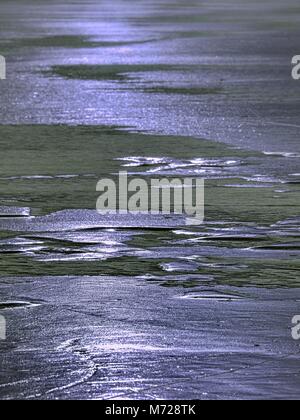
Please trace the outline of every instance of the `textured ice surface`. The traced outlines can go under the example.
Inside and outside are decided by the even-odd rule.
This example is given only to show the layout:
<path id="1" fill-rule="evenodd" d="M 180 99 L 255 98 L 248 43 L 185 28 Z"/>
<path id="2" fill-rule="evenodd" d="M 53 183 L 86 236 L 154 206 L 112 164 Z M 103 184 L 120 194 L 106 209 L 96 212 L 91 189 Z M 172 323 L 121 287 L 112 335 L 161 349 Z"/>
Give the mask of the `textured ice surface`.
<path id="1" fill-rule="evenodd" d="M 29 216 L 30 214 L 30 209 L 28 208 L 9 207 L 8 207 L 0 206 L 0 218 L 9 217 L 18 217 Z"/>
<path id="2" fill-rule="evenodd" d="M 98 228 L 126 228 L 155 229 L 170 229 L 179 226 L 184 226 L 186 220 L 184 216 L 180 217 L 176 217 L 171 215 L 153 215 L 140 213 L 134 214 L 117 214 L 99 213 L 95 210 L 67 210 L 40 217 L 33 217 L 28 220 L 20 220 L 16 219 L 10 220 L 4 219 L 0 220 L 0 230 L 7 231 L 38 232 L 48 232 L 67 231 Z"/>
<path id="3" fill-rule="evenodd" d="M 297 83 L 291 79 L 291 57 L 299 52 L 299 0 L 245 1 L 240 0 L 199 2 L 188 0 L 78 1 L 0 1 L 0 54 L 7 58 L 7 80 L 0 82 L 0 273 L 0 313 L 7 319 L 7 341 L 0 341 L 0 399 L 111 398 L 181 398 L 209 399 L 272 398 L 276 399 L 299 398 L 299 344 L 291 339 L 291 319 L 299 310 L 300 291 L 299 268 L 299 91 Z M 201 227 L 188 228 L 176 217 L 102 217 L 95 214 L 96 184 L 101 177 L 113 177 L 124 169 L 143 178 L 173 176 L 198 176 L 206 178 L 206 221 Z"/>
<path id="4" fill-rule="evenodd" d="M 295 373 L 299 362 L 299 345 L 290 338 L 289 315 L 297 312 L 300 290 L 275 290 L 202 286 L 193 289 L 163 288 L 142 278 L 124 277 L 88 277 L 84 276 L 60 277 L 44 277 L 35 278 L 22 277 L 0 279 L 6 286 L 0 288 L 1 301 L 11 296 L 27 296 L 31 301 L 40 302 L 39 306 L 13 308 L 4 312 L 8 322 L 8 340 L 0 343 L 2 353 L 0 391 L 2 398 L 50 399 L 61 398 L 91 398 L 95 399 L 132 398 L 140 399 L 174 398 L 201 399 L 272 398 L 277 399 L 298 398 L 299 378 Z"/>

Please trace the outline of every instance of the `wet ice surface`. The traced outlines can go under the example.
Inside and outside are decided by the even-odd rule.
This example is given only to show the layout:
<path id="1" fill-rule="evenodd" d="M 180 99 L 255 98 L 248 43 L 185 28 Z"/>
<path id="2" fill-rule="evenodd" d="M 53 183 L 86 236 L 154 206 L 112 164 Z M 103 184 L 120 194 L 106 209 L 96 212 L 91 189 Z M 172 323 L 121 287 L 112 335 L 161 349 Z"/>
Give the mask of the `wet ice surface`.
<path id="1" fill-rule="evenodd" d="M 16 219 L 13 217 L 4 219 L 0 217 L 0 230 L 5 231 L 40 232 L 74 231 L 82 229 L 111 228 L 160 229 L 169 229 L 177 226 L 181 226 L 185 225 L 185 220 L 184 216 L 161 215 L 152 215 L 148 213 L 118 214 L 109 214 L 105 212 L 100 213 L 95 210 L 67 210 L 40 217 L 33 217 L 23 220 Z"/>
<path id="2" fill-rule="evenodd" d="M 28 208 L 9 207 L 7 206 L 0 206 L 0 218 L 9 217 L 22 217 L 29 216 L 30 214 L 30 209 Z"/>
<path id="3" fill-rule="evenodd" d="M 52 399 L 57 398 L 194 398 L 198 399 L 247 398 L 299 398 L 299 343 L 291 340 L 291 319 L 299 310 L 300 291 L 299 270 L 299 86 L 291 80 L 291 57 L 297 53 L 300 17 L 297 0 L 243 3 L 237 0 L 232 3 L 156 2 L 140 0 L 124 4 L 120 1 L 51 3 L 2 1 L 0 17 L 1 36 L 0 53 L 7 57 L 8 79 L 0 85 L 0 138 L 1 158 L 0 181 L 0 313 L 8 320 L 7 341 L 0 341 L 0 398 Z M 95 211 L 97 181 L 103 176 L 116 178 L 119 170 L 128 170 L 130 179 L 137 174 L 147 181 L 152 177 L 204 177 L 206 181 L 206 218 L 203 226 L 187 227 L 183 217 L 117 216 L 99 216 Z"/>
<path id="4" fill-rule="evenodd" d="M 19 397 L 31 399 L 78 398 L 110 399 L 119 398 L 180 398 L 184 397 L 200 399 L 219 398 L 298 398 L 299 378 L 296 374 L 298 363 L 298 343 L 287 340 L 289 332 L 289 320 L 285 314 L 298 310 L 295 295 L 298 290 L 258 290 L 254 288 L 232 289 L 217 287 L 199 286 L 191 292 L 175 288 L 161 288 L 143 278 L 123 277 L 74 277 L 1 278 L 5 285 L 14 283 L 14 288 L 1 289 L 1 299 L 11 299 L 17 295 L 41 302 L 37 307 L 23 307 L 4 311 L 10 327 L 9 340 L 1 345 L 5 358 L 2 368 L 1 394 L 7 398 Z M 20 316 L 23 321 L 22 329 L 18 328 Z M 274 307 L 276 307 L 276 316 L 274 321 Z"/>
<path id="5" fill-rule="evenodd" d="M 44 1 L 32 2 L 28 0 L 15 6 L 13 2 L 1 1 L 1 53 L 8 56 L 8 78 L 5 87 L 1 86 L 2 123 L 57 123 L 122 125 L 161 134 L 190 135 L 215 139 L 244 147 L 254 147 L 267 152 L 295 153 L 299 128 L 299 88 L 291 78 L 291 57 L 297 53 L 299 34 L 298 0 L 264 2 L 256 1 L 246 5 L 242 1 L 197 3 L 168 0 L 162 3 L 136 0 L 125 6 L 122 1 L 91 2 L 83 6 L 81 2 L 52 3 L 47 6 Z M 286 143 L 282 151 L 282 138 Z"/>

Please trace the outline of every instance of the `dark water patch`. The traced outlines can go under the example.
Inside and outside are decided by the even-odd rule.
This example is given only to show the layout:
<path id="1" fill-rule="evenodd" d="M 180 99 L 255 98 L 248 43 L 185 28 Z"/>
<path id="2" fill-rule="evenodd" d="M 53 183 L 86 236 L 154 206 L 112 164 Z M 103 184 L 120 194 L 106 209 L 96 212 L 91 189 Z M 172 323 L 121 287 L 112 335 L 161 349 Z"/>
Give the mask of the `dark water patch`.
<path id="1" fill-rule="evenodd" d="M 49 48 L 47 47 L 56 48 L 92 48 L 97 47 L 97 43 L 90 40 L 90 38 L 85 36 L 62 35 L 60 36 L 49 36 L 37 38 L 32 38 L 34 37 L 12 40 L 10 41 L 14 46 L 23 47 L 28 47 Z"/>
<path id="2" fill-rule="evenodd" d="M 219 36 L 219 34 L 216 30 L 215 33 L 213 30 L 205 31 L 201 31 L 196 29 L 193 31 L 186 31 L 182 30 L 180 31 L 176 31 L 173 33 L 165 37 L 165 39 L 169 39 L 169 40 L 181 38 L 185 38 L 187 39 L 208 37 L 215 36 Z"/>
<path id="3" fill-rule="evenodd" d="M 9 276 L 13 275 L 18 276 L 22 276 L 25 270 L 29 275 L 36 276 L 41 276 L 46 273 L 51 276 L 64 275 L 68 276 L 81 275 L 107 275 L 118 276 L 122 274 L 130 276 L 141 276 L 148 272 L 158 276 L 164 274 L 159 267 L 159 261 L 127 256 L 106 255 L 105 258 L 94 258 L 86 259 L 82 258 L 65 260 L 53 259 L 53 261 L 47 261 L 47 254 L 50 260 L 51 254 L 44 253 L 44 258 L 35 258 L 34 253 L 32 256 L 19 254 L 16 255 L 8 254 L 4 256 L 0 255 L 0 266 L 1 274 Z"/>
<path id="4" fill-rule="evenodd" d="M 75 251 L 64 247 L 53 248 L 40 252 L 35 252 L 31 255 L 10 255 L 0 256 L 0 268 L 2 275 L 22 275 L 25 269 L 29 275 L 40 276 L 45 274 L 50 275 L 114 275 L 143 276 L 147 273 L 152 273 L 148 280 L 175 287 L 180 271 L 169 272 L 168 277 L 160 265 L 175 262 L 180 266 L 182 262 L 189 261 L 195 262 L 199 266 L 197 274 L 192 266 L 189 271 L 184 271 L 186 277 L 183 281 L 182 285 L 193 280 L 194 284 L 213 280 L 216 284 L 229 285 L 240 287 L 251 285 L 259 287 L 299 287 L 299 255 L 290 256 L 291 251 L 271 250 L 249 250 L 229 248 L 194 246 L 178 248 L 174 245 L 169 248 L 161 247 L 157 249 L 136 249 L 128 247 L 117 247 L 100 251 L 96 249 L 88 251 L 79 248 Z"/>
<path id="5" fill-rule="evenodd" d="M 120 127 L 78 126 L 74 127 L 64 126 L 0 126 L 0 139 L 2 161 L 0 175 L 0 180 L 6 181 L 10 178 L 15 178 L 16 182 L 35 182 L 36 184 L 50 181 L 59 183 L 61 189 L 65 177 L 73 176 L 69 181 L 70 183 L 74 177 L 74 182 L 78 183 L 80 176 L 80 182 L 93 182 L 87 177 L 92 174 L 96 177 L 118 171 L 120 167 L 120 162 L 137 167 L 148 166 L 158 167 L 164 165 L 204 166 L 213 167 L 234 166 L 226 161 L 237 161 L 237 166 L 240 167 L 240 161 L 249 156 L 248 152 L 232 150 L 222 144 L 208 141 L 208 140 L 185 137 L 149 135 L 122 131 Z M 38 153 L 39 159 L 32 160 L 32 153 Z M 11 183 L 5 182 L 6 187 L 10 187 Z M 32 198 L 28 193 L 27 199 Z M 131 155 L 127 156 L 129 149 Z M 83 150 L 82 146 L 83 142 L 85 146 Z M 226 159 L 225 155 L 231 157 Z M 257 153 L 253 153 L 254 158 Z"/>
<path id="6" fill-rule="evenodd" d="M 208 284 L 212 281 L 202 278 L 198 277 L 197 279 L 193 279 L 183 280 L 173 279 L 162 281 L 158 284 L 162 287 L 167 288 L 175 288 L 192 289 L 204 284 Z"/>
<path id="7" fill-rule="evenodd" d="M 152 16 L 147 15 L 147 17 L 136 17 L 134 20 L 137 26 L 139 24 L 144 26 L 145 24 L 150 25 L 148 24 L 157 25 L 168 25 L 172 24 L 176 27 L 179 25 L 185 24 L 188 22 L 190 25 L 195 24 L 205 23 L 209 22 L 210 18 L 209 14 L 205 14 L 196 12 L 196 14 L 190 13 L 186 14 L 182 9 L 183 4 L 175 7 L 175 9 L 178 8 L 178 13 L 166 14 L 156 14 Z"/>
<path id="8" fill-rule="evenodd" d="M 53 48 L 70 48 L 74 49 L 85 48 L 110 48 L 127 46 L 134 45 L 140 45 L 149 43 L 153 42 L 157 42 L 161 39 L 157 38 L 150 39 L 129 41 L 114 41 L 104 40 L 100 41 L 87 36 L 65 35 L 49 36 L 37 38 L 26 38 L 20 39 L 10 40 L 10 42 L 14 47 Z"/>
<path id="9" fill-rule="evenodd" d="M 155 87 L 143 88 L 143 91 L 146 93 L 160 94 L 173 95 L 194 95 L 198 96 L 203 95 L 211 95 L 218 94 L 222 93 L 222 89 L 217 87 L 196 87 L 198 86 L 192 87 L 168 87 L 159 86 Z"/>
<path id="10" fill-rule="evenodd" d="M 136 64 L 128 65 L 102 65 L 74 65 L 52 66 L 50 74 L 70 79 L 91 80 L 99 80 L 126 81 L 135 78 L 135 74 L 171 71 L 177 71 L 183 68 L 179 66 L 167 65 L 134 65 Z"/>
<path id="11" fill-rule="evenodd" d="M 26 246 L 18 246 L 20 247 L 8 248 L 0 248 L 0 254 L 22 254 L 30 256 L 43 251 L 47 249 L 46 247 L 40 247 L 42 246 L 37 247 L 31 246 L 32 247 Z"/>
<path id="12" fill-rule="evenodd" d="M 294 243 L 285 243 L 271 244 L 264 246 L 260 246 L 255 249 L 275 250 L 295 250 L 300 251 L 300 242 L 296 242 Z"/>

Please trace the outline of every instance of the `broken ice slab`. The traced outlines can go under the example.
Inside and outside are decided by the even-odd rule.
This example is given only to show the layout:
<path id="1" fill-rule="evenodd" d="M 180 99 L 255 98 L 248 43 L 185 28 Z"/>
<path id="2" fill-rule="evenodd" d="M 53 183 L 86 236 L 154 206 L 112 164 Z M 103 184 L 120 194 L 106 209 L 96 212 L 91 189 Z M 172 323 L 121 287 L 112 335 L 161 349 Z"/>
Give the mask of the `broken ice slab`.
<path id="1" fill-rule="evenodd" d="M 47 240 L 51 240 L 74 243 L 77 244 L 101 244 L 107 246 L 120 246 L 134 237 L 139 235 L 143 235 L 143 231 L 133 230 L 128 231 L 124 230 L 120 231 L 121 230 L 111 229 L 92 230 L 74 231 L 57 232 L 33 233 L 28 235 L 35 239 Z M 1 240 L 0 243 L 1 246 Z"/>
<path id="2" fill-rule="evenodd" d="M 28 208 L 10 207 L 4 206 L 0 206 L 0 217 L 26 217 L 30 216 L 30 209 Z"/>
<path id="3" fill-rule="evenodd" d="M 153 229 L 171 229 L 184 226 L 187 223 L 185 217 L 180 215 L 152 215 L 148 213 L 120 214 L 97 213 L 95 210 L 64 210 L 46 216 L 34 217 L 27 219 L 12 219 L 8 218 L 0 219 L 0 230 L 5 231 L 32 232 L 52 232 L 102 228 L 102 229 L 115 228 L 122 229 L 126 228 Z"/>
<path id="4" fill-rule="evenodd" d="M 5 310 L 18 309 L 34 307 L 40 306 L 40 303 L 29 302 L 25 301 L 7 301 L 3 302 L 0 302 L 0 310 Z"/>

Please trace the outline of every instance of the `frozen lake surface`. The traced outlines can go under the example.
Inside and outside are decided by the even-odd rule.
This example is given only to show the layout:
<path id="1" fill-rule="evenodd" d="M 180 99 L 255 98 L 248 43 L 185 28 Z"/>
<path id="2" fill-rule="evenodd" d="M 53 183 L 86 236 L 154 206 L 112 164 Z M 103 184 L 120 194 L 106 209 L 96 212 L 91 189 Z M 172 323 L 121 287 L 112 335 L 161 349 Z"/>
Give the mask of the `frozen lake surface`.
<path id="1" fill-rule="evenodd" d="M 206 2 L 166 0 L 61 2 L 0 1 L 0 54 L 7 58 L 7 80 L 0 80 L 0 142 L 1 158 L 0 181 L 0 314 L 7 320 L 7 339 L 0 342 L 0 399 L 87 399 L 142 398 L 199 399 L 299 398 L 299 343 L 291 337 L 292 319 L 300 310 L 299 126 L 300 84 L 291 79 L 291 58 L 298 53 L 300 10 L 297 0 Z M 202 177 L 206 179 L 206 205 L 205 224 L 193 227 L 186 226 L 182 217 L 102 217 L 95 213 L 97 181 L 102 177 L 115 176 L 121 170 L 128 170 L 130 178 L 137 175 L 148 181 L 152 177 Z"/>

